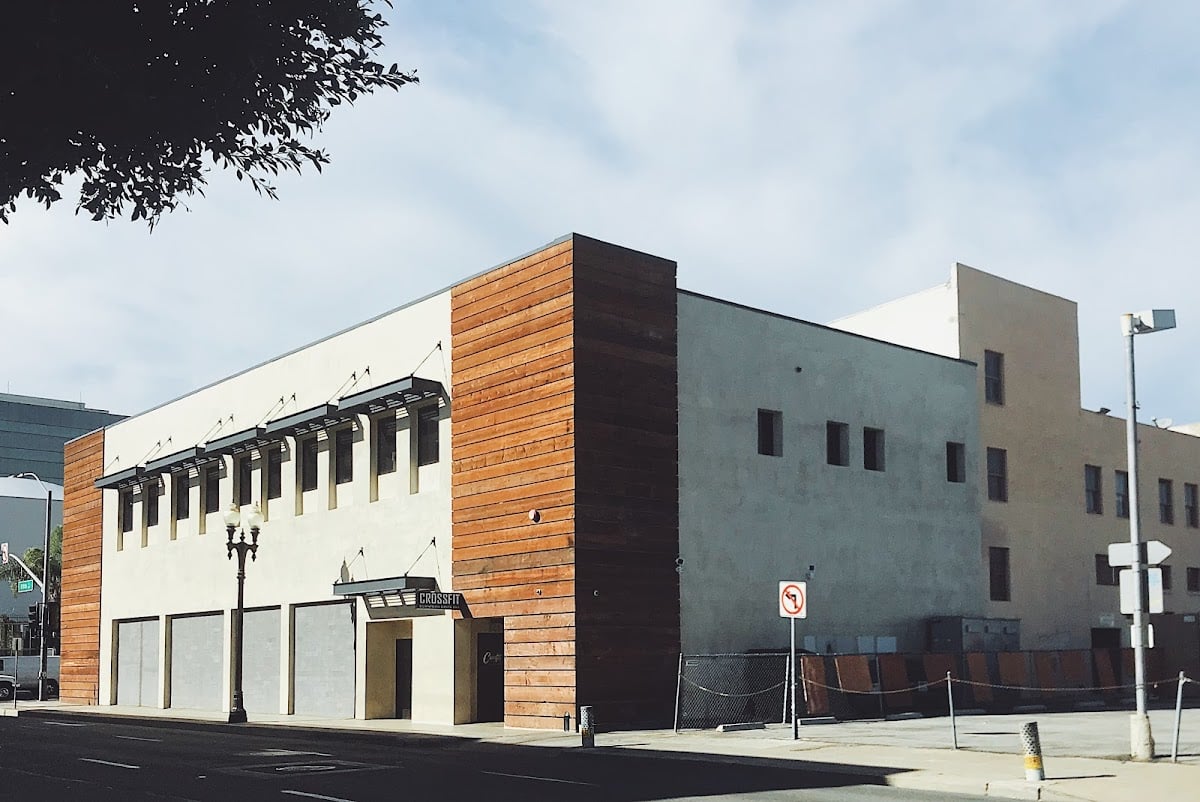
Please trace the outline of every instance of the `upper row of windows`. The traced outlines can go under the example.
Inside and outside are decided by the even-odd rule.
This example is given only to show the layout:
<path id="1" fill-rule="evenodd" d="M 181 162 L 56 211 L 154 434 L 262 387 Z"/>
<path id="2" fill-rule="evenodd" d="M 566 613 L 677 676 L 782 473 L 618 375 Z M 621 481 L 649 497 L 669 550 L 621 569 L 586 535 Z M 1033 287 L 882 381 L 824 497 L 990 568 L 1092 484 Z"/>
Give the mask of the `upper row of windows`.
<path id="1" fill-rule="evenodd" d="M 1101 466 L 1084 465 L 1084 494 L 1085 510 L 1092 514 L 1104 514 L 1104 501 Z M 1175 524 L 1174 483 L 1171 479 L 1158 478 L 1159 523 L 1170 525 Z M 1200 528 L 1200 485 L 1193 483 L 1183 483 L 1184 516 L 1186 525 L 1191 528 Z M 1130 511 L 1128 471 L 1114 470 L 1115 510 L 1117 517 L 1128 518 Z"/>
<path id="2" fill-rule="evenodd" d="M 758 409 L 758 454 L 769 456 L 783 456 L 782 424 L 782 411 Z M 848 423 L 836 421 L 826 421 L 826 460 L 828 465 L 850 466 L 850 427 Z M 886 467 L 885 432 L 882 428 L 862 427 L 862 441 L 863 469 L 883 472 Z M 948 482 L 961 483 L 966 482 L 965 444 L 957 442 L 946 442 L 946 473 Z"/>
<path id="3" fill-rule="evenodd" d="M 373 420 L 374 452 L 372 470 L 376 477 L 396 473 L 398 466 L 397 441 L 397 419 L 393 414 Z M 437 405 L 424 407 L 414 411 L 416 423 L 416 467 L 438 463 L 440 454 L 439 411 Z M 335 485 L 347 484 L 354 479 L 353 428 L 343 427 L 332 432 L 332 480 Z M 304 493 L 318 489 L 318 437 L 314 434 L 298 441 L 297 491 Z M 274 443 L 261 449 L 265 479 L 262 489 L 266 500 L 279 499 L 283 494 L 283 443 Z M 240 506 L 253 504 L 254 466 L 253 454 L 246 452 L 233 457 L 233 501 Z M 199 467 L 201 516 L 219 512 L 221 464 L 215 461 Z M 174 521 L 189 520 L 191 513 L 191 495 L 188 491 L 192 483 L 187 470 L 171 474 Z M 159 525 L 159 503 L 160 477 L 155 477 L 142 485 L 141 494 L 144 505 L 144 524 L 148 527 Z M 134 489 L 121 490 L 119 516 L 121 532 L 130 532 L 135 528 Z"/>

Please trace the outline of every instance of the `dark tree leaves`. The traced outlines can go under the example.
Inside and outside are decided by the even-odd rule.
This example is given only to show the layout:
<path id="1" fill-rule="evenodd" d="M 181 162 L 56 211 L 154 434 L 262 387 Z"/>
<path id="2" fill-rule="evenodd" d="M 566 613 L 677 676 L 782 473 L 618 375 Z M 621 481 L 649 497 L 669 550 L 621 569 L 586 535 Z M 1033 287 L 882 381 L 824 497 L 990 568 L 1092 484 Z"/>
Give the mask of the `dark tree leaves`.
<path id="1" fill-rule="evenodd" d="M 206 172 L 214 166 L 232 170 L 260 193 L 276 198 L 271 176 L 329 162 L 326 152 L 302 143 L 320 129 L 333 107 L 385 86 L 395 90 L 418 77 L 374 61 L 385 22 L 368 0 L 25 0 L 0 5 L 4 44 L 0 49 L 0 220 L 6 223 L 22 193 L 48 206 L 62 198 L 58 189 L 66 176 L 78 173 L 84 178 L 78 206 L 98 221 L 128 214 L 153 224 L 163 212 L 176 208 L 182 197 L 203 192 Z"/>

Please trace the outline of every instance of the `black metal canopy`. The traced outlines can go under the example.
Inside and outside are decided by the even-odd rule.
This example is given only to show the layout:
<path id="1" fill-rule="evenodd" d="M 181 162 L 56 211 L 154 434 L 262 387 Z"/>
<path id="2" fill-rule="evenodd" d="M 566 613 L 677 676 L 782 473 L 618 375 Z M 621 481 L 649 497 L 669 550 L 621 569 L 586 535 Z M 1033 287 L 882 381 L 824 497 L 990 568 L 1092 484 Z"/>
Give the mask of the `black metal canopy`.
<path id="1" fill-rule="evenodd" d="M 229 453 L 236 453 L 257 447 L 271 442 L 272 438 L 265 437 L 265 426 L 255 426 L 205 443 L 205 452 L 214 456 Z"/>
<path id="2" fill-rule="evenodd" d="M 302 434 L 326 428 L 339 422 L 342 418 L 338 413 L 338 405 L 334 403 L 325 403 L 276 420 L 265 425 L 263 434 L 275 437 L 292 434 Z"/>
<path id="3" fill-rule="evenodd" d="M 396 577 L 352 582 L 333 582 L 333 594 L 345 597 L 362 597 L 370 608 L 410 608 L 417 611 L 417 602 L 416 598 L 418 591 L 437 590 L 436 578 L 417 576 Z"/>
<path id="4" fill-rule="evenodd" d="M 197 465 L 205 460 L 206 448 L 201 445 L 175 452 L 148 462 L 145 466 L 145 473 L 158 473 L 166 470 L 177 471 Z"/>
<path id="5" fill-rule="evenodd" d="M 93 486 L 99 489 L 119 489 L 137 484 L 141 481 L 142 473 L 142 467 L 136 466 L 131 468 L 96 479 Z"/>
<path id="6" fill-rule="evenodd" d="M 410 405 L 443 395 L 443 387 L 441 382 L 410 376 L 377 387 L 342 397 L 338 403 L 338 411 L 347 414 L 363 412 L 375 413 Z"/>

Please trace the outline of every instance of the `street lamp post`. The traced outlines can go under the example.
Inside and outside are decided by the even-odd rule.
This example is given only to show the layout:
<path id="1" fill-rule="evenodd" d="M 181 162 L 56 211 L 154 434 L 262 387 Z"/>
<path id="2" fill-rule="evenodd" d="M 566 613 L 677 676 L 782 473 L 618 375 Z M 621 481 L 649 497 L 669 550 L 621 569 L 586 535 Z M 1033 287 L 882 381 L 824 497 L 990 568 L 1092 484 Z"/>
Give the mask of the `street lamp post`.
<path id="1" fill-rule="evenodd" d="M 251 541 L 247 542 L 244 528 L 240 529 L 238 541 L 234 541 L 234 535 L 241 523 L 241 515 L 239 507 L 235 502 L 224 516 L 227 530 L 227 557 L 231 560 L 235 551 L 238 557 L 238 580 L 237 605 L 232 629 L 234 670 L 232 703 L 228 719 L 229 723 L 244 723 L 248 720 L 243 699 L 243 630 L 245 565 L 247 552 L 252 560 L 256 560 L 257 542 L 263 518 L 257 504 L 247 517 L 245 523 L 250 527 Z"/>
<path id="2" fill-rule="evenodd" d="M 1135 658 L 1135 691 L 1136 711 L 1131 717 L 1131 757 L 1136 760 L 1153 760 L 1154 744 L 1147 709 L 1146 676 L 1147 611 L 1149 607 L 1146 546 L 1141 537 L 1140 524 L 1137 431 L 1137 410 L 1134 356 L 1134 335 L 1175 328 L 1175 310 L 1154 310 L 1134 314 L 1121 315 L 1122 333 L 1126 339 L 1127 395 L 1128 412 L 1126 428 L 1130 516 L 1130 542 L 1135 553 L 1134 577 L 1134 593 L 1135 601 L 1131 637 Z"/>
<path id="3" fill-rule="evenodd" d="M 42 589 L 43 601 L 40 612 L 39 621 L 40 632 L 39 647 L 38 701 L 45 701 L 47 697 L 47 673 L 48 660 L 47 641 L 49 572 L 52 504 L 52 490 L 35 473 L 23 472 L 15 475 L 16 478 L 31 478 L 38 482 L 46 494 L 45 523 L 42 574 Z"/>

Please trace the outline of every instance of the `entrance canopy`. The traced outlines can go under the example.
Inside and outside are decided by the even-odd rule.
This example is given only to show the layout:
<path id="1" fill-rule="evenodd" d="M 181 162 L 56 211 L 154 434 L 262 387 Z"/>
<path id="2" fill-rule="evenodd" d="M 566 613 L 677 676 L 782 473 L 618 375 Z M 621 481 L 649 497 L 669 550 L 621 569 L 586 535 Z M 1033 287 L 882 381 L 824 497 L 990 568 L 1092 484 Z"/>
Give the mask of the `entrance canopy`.
<path id="1" fill-rule="evenodd" d="M 363 598 L 369 610 L 388 610 L 408 615 L 425 615 L 450 610 L 467 611 L 461 593 L 438 590 L 436 579 L 432 577 L 410 576 L 405 576 L 363 581 L 337 582 L 333 583 L 333 594 L 345 597 L 354 596 Z"/>

